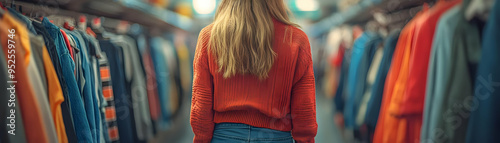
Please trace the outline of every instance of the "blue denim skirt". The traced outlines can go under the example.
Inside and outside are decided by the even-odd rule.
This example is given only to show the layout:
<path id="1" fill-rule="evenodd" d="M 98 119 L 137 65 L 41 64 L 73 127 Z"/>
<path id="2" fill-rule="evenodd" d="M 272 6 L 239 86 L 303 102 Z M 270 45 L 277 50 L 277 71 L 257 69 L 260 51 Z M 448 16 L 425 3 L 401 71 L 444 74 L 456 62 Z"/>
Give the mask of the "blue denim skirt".
<path id="1" fill-rule="evenodd" d="M 294 141 L 292 137 L 291 132 L 285 132 L 271 129 L 254 127 L 249 125 L 237 123 L 221 123 L 215 125 L 212 141 L 212 143 L 293 143 Z"/>

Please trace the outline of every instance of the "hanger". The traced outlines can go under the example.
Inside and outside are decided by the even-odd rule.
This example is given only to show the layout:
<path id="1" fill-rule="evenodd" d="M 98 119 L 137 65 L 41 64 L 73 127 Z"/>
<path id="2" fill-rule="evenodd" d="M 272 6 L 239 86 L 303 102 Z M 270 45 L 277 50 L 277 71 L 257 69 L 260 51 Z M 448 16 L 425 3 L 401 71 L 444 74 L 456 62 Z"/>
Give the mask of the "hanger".
<path id="1" fill-rule="evenodd" d="M 10 7 L 15 9 L 16 5 L 15 4 L 15 0 L 12 0 L 11 3 Z"/>
<path id="2" fill-rule="evenodd" d="M 1 6 L 0 11 L 0 18 L 3 18 L 3 16 L 5 13 L 6 8 L 4 7 L 4 3 L 2 3 L 4 2 L 0 3 L 0 8 Z"/>
<path id="3" fill-rule="evenodd" d="M 35 8 L 35 5 L 32 5 L 32 9 L 31 9 L 29 17 L 32 18 L 33 16 L 32 15 Z"/>
<path id="4" fill-rule="evenodd" d="M 63 23 L 63 27 L 68 30 L 73 31 L 74 29 L 74 27 L 72 26 L 70 26 L 68 21 L 66 21 Z"/>
<path id="5" fill-rule="evenodd" d="M 35 5 L 32 5 L 32 8 L 30 12 L 29 17 L 30 20 L 38 23 L 42 23 L 43 18 L 38 18 L 38 13 L 34 14 L 36 15 L 34 17 L 33 14 L 35 11 Z"/>
<path id="6" fill-rule="evenodd" d="M 85 15 L 81 15 L 79 18 L 79 22 L 77 24 L 78 29 L 82 31 L 86 31 L 87 27 L 87 17 Z"/>
<path id="7" fill-rule="evenodd" d="M 465 18 L 470 21 L 471 20 L 475 17 L 477 17 L 481 19 L 482 20 L 486 21 L 488 17 L 489 12 L 491 11 L 492 7 L 494 4 L 495 0 L 472 0 L 468 6 L 466 6 L 465 13 Z"/>
<path id="8" fill-rule="evenodd" d="M 3 18 L 3 16 L 5 13 L 4 9 L 1 9 L 0 7 L 0 18 Z"/>

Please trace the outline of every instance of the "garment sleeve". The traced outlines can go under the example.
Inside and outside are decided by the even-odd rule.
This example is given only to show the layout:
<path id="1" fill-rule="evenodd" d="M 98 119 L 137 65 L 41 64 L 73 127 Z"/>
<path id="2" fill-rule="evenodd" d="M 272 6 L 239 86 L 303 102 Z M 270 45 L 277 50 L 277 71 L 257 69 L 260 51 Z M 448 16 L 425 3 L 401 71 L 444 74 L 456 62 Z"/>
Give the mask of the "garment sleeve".
<path id="1" fill-rule="evenodd" d="M 316 111 L 315 85 L 315 81 L 313 69 L 313 66 L 309 42 L 306 40 L 300 50 L 296 65 L 296 70 L 292 89 L 291 102 L 292 133 L 294 139 L 298 143 L 310 143 L 314 142 L 314 138 L 317 132 Z"/>
<path id="2" fill-rule="evenodd" d="M 208 35 L 205 29 L 201 33 L 198 40 L 193 66 L 194 71 L 193 82 L 192 99 L 190 120 L 191 126 L 195 135 L 193 141 L 195 143 L 209 143 L 212 138 L 214 126 L 213 117 L 213 77 L 210 72 L 209 67 L 208 56 L 207 51 Z"/>

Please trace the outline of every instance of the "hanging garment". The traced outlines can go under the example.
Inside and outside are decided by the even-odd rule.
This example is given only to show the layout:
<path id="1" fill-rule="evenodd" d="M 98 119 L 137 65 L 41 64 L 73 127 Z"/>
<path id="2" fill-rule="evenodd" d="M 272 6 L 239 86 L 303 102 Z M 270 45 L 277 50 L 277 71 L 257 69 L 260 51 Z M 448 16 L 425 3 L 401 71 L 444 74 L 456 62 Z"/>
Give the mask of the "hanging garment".
<path id="1" fill-rule="evenodd" d="M 21 111 L 23 120 L 23 124 L 25 129 L 26 140 L 30 143 L 48 143 L 49 141 L 48 136 L 45 129 L 45 125 L 42 119 L 43 119 L 41 110 L 32 88 L 32 86 L 28 78 L 27 71 L 25 64 L 27 59 L 25 56 L 26 52 L 20 42 L 8 43 L 8 36 L 0 36 L 2 43 L 2 47 L 4 51 L 4 54 L 8 54 L 15 55 L 16 65 L 14 76 L 10 80 L 14 81 L 18 81 L 13 84 L 16 88 L 16 99 L 19 100 L 19 104 Z M 3 35 L 9 35 L 10 33 L 7 29 L 13 29 L 18 32 L 22 29 L 19 27 L 15 28 L 10 25 L 6 23 L 2 20 L 0 23 L 0 33 Z M 8 47 L 9 44 L 13 44 L 16 48 L 17 46 L 15 53 L 9 52 Z M 15 41 L 20 41 L 21 38 L 19 34 L 16 34 L 12 40 Z M 2 18 L 9 18 L 9 14 L 4 14 Z"/>
<path id="2" fill-rule="evenodd" d="M 422 115 L 425 96 L 425 89 L 426 84 L 430 51 L 437 23 L 442 14 L 461 2 L 461 0 L 456 0 L 454 1 L 440 1 L 427 12 L 422 18 L 417 21 L 417 25 L 415 31 L 415 37 L 413 42 L 409 66 L 409 75 L 406 88 L 402 91 L 405 91 L 400 104 L 402 106 L 394 108 L 401 108 L 397 114 L 399 114 L 402 116 L 413 116 L 411 115 L 421 116 Z M 418 134 L 420 134 L 420 129 L 418 129 Z"/>
<path id="3" fill-rule="evenodd" d="M 60 84 L 61 89 L 65 100 L 61 103 L 61 108 L 63 119 L 67 137 L 68 138 L 68 142 L 77 142 L 78 140 L 74 127 L 73 122 L 73 118 L 71 112 L 68 87 L 66 84 L 61 84 L 66 82 L 62 73 L 62 70 L 61 65 L 59 61 L 59 55 L 57 54 L 57 50 L 55 46 L 53 38 L 50 35 L 45 28 L 43 24 L 36 21 L 33 21 L 32 23 L 34 27 L 37 34 L 42 36 L 45 42 L 46 49 L 48 52 L 50 60 L 52 63 L 58 79 Z M 51 94 L 49 93 L 49 95 L 53 95 Z"/>
<path id="4" fill-rule="evenodd" d="M 414 28 L 414 33 L 412 41 L 407 46 L 405 50 L 398 76 L 392 92 L 389 93 L 392 94 L 387 111 L 390 116 L 394 116 L 389 118 L 399 118 L 398 121 L 383 121 L 395 127 L 400 130 L 396 133 L 400 138 L 396 138 L 399 140 L 394 140 L 389 137 L 394 135 L 391 133 L 384 133 L 389 142 L 412 142 L 419 141 L 421 129 L 423 107 L 425 95 L 425 86 L 427 75 L 427 69 L 432 39 L 437 21 L 441 15 L 460 1 L 439 1 L 432 9 L 423 11 L 418 17 L 413 20 Z"/>
<path id="5" fill-rule="evenodd" d="M 157 87 L 161 87 L 162 88 L 157 88 L 158 92 L 159 101 L 161 109 L 161 116 L 159 122 L 159 126 L 160 130 L 164 130 L 168 128 L 169 124 L 170 116 L 171 115 L 169 95 L 171 89 L 170 88 L 170 78 L 169 76 L 170 72 L 168 69 L 168 64 L 163 51 L 164 46 L 163 43 L 162 39 L 159 37 L 155 37 L 151 39 L 151 55 L 155 70 L 157 82 Z"/>
<path id="6" fill-rule="evenodd" d="M 105 118 L 107 129 L 108 136 L 105 138 L 106 142 L 118 142 L 119 138 L 119 133 L 117 125 L 117 119 L 115 105 L 114 101 L 113 88 L 110 69 L 106 54 L 105 53 L 101 53 L 99 61 L 99 68 L 101 77 L 99 78 L 101 79 L 102 91 L 105 101 L 106 99 L 105 112 Z"/>
<path id="7" fill-rule="evenodd" d="M 346 128 L 357 129 L 356 123 L 356 118 L 359 108 L 360 103 L 363 97 L 364 92 L 366 87 L 366 79 L 370 65 L 374 56 L 376 49 L 379 45 L 383 39 L 379 35 L 368 32 L 364 32 L 362 36 L 355 41 L 353 46 L 350 64 L 349 70 L 349 74 L 347 78 L 346 93 L 346 105 L 344 113 L 345 122 Z"/>
<path id="8" fill-rule="evenodd" d="M 142 57 L 144 62 L 142 63 L 144 64 L 147 86 L 148 99 L 150 108 L 151 117 L 153 121 L 158 121 L 162 113 L 161 114 L 161 109 L 159 101 L 156 78 L 156 74 L 153 61 L 152 62 L 150 47 L 143 47 L 145 48 L 141 50 Z M 145 43 L 145 38 L 144 41 Z M 146 46 L 148 45 L 143 45 Z"/>
<path id="9" fill-rule="evenodd" d="M 95 112 L 98 112 L 96 95 L 94 95 L 93 88 L 95 87 L 93 80 L 92 73 L 94 72 L 90 70 L 90 62 L 88 56 L 87 43 L 80 34 L 79 32 L 74 31 L 64 30 L 68 36 L 71 36 L 75 43 L 75 48 L 80 50 L 74 55 L 75 60 L 78 57 L 80 64 L 79 68 L 76 69 L 80 70 L 76 76 L 79 76 L 77 82 L 79 85 L 81 93 L 80 95 L 82 96 L 84 105 L 91 131 L 92 136 L 93 138 L 93 142 L 99 142 L 100 138 L 98 133 L 100 132 L 99 124 L 100 116 Z"/>
<path id="10" fill-rule="evenodd" d="M 59 81 L 62 92 L 63 95 L 65 100 L 61 103 L 61 108 L 64 124 L 65 129 L 68 140 L 68 142 L 77 142 L 78 140 L 74 127 L 72 114 L 70 106 L 68 86 L 65 84 L 66 82 L 62 73 L 62 69 L 57 52 L 56 46 L 53 39 L 50 35 L 45 28 L 43 24 L 36 21 L 33 21 L 32 23 L 37 33 L 38 34 L 43 36 L 45 42 L 46 50 L 47 50 L 49 55 L 48 55 L 52 63 Z M 45 55 L 44 58 L 46 57 Z M 53 94 L 48 94 L 51 95 Z"/>
<path id="11" fill-rule="evenodd" d="M 370 99 L 372 95 L 371 92 L 372 87 L 376 79 L 376 75 L 378 70 L 380 67 L 381 62 L 383 55 L 383 49 L 381 45 L 380 47 L 376 47 L 376 50 L 374 56 L 373 54 L 373 59 L 370 65 L 366 78 L 365 88 L 361 101 L 359 105 L 359 110 L 357 115 L 356 116 L 356 126 L 360 126 L 364 124 L 366 116 L 369 99 Z"/>
<path id="12" fill-rule="evenodd" d="M 63 29 L 60 29 L 61 34 L 62 33 L 64 40 L 65 43 L 68 51 L 72 59 L 75 60 L 74 53 L 74 49 L 71 47 L 75 47 L 75 45 L 72 46 L 70 43 L 71 43 L 69 38 L 66 33 Z"/>
<path id="13" fill-rule="evenodd" d="M 7 7 L 9 14 L 14 17 L 25 25 L 28 31 L 33 34 L 37 34 L 37 33 L 33 25 L 29 23 L 32 23 L 30 19 L 27 17 L 16 11 L 15 9 Z"/>
<path id="14" fill-rule="evenodd" d="M 100 48 L 97 44 L 97 40 L 89 35 L 82 31 L 77 31 L 81 35 L 87 46 L 85 49 L 87 56 L 89 64 L 90 78 L 91 86 L 92 86 L 91 90 L 94 102 L 94 112 L 95 122 L 97 130 L 97 140 L 104 140 L 103 135 L 104 135 L 104 131 L 107 131 L 107 128 L 103 128 L 103 124 L 105 121 L 103 117 L 104 112 L 100 112 L 105 110 L 101 107 L 101 105 L 104 101 L 104 97 L 102 96 L 102 92 L 99 92 L 100 84 L 98 77 L 100 77 L 100 76 L 97 71 L 98 70 L 97 65 L 98 65 L 97 60 L 96 53 L 100 53 Z M 99 49 L 99 52 L 95 51 Z"/>
<path id="15" fill-rule="evenodd" d="M 463 142 L 466 140 L 466 135 L 470 112 L 472 108 L 467 100 L 471 100 L 474 93 L 474 85 L 473 83 L 477 76 L 477 69 L 481 56 L 481 32 L 482 22 L 476 20 L 474 21 L 467 21 L 462 15 L 454 35 L 452 48 L 454 47 L 451 54 L 453 59 L 451 71 L 452 78 L 450 82 L 451 84 L 447 86 L 447 90 L 444 95 L 449 95 L 445 99 L 446 104 L 445 109 L 442 115 L 446 120 L 441 120 L 445 122 L 438 123 L 438 128 L 441 127 L 445 130 L 446 135 L 450 140 L 446 142 L 452 143 Z M 461 13 L 463 14 L 466 9 L 462 8 Z M 455 118 L 461 118 L 460 122 Z M 470 0 L 463 0 L 466 1 L 470 2 Z"/>
<path id="16" fill-rule="evenodd" d="M 63 143 L 67 143 L 68 140 L 61 107 L 61 103 L 65 101 L 63 94 L 58 77 L 54 69 L 54 67 L 47 50 L 44 44 L 43 37 L 35 37 L 30 39 L 34 43 L 41 43 L 43 47 L 36 48 L 35 47 L 33 51 L 37 51 L 35 49 L 39 49 L 42 50 L 41 55 L 43 59 L 42 60 L 44 68 L 44 77 L 46 77 L 46 83 L 48 96 L 50 107 L 51 112 L 54 120 L 55 127 L 58 137 L 59 142 Z"/>
<path id="17" fill-rule="evenodd" d="M 122 143 L 131 143 L 135 141 L 134 125 L 132 115 L 133 117 L 133 112 L 130 105 L 132 105 L 130 99 L 130 95 L 127 94 L 125 82 L 126 77 L 125 77 L 123 65 L 124 58 L 123 51 L 109 40 L 100 40 L 99 42 L 101 48 L 108 58 L 109 68 L 111 76 L 112 84 L 112 91 L 114 98 L 116 112 L 116 117 L 119 136 Z"/>
<path id="18" fill-rule="evenodd" d="M 13 90 L 9 89 L 14 85 L 6 81 L 12 80 L 9 77 L 8 69 L 8 65 L 6 59 L 6 55 L 4 54 L 4 50 L 0 50 L 0 81 L 5 81 L 0 84 L 0 88 L 5 89 L 0 91 L 0 93 L 4 96 L 0 96 L 0 101 L 2 102 L 0 105 L 0 118 L 1 116 L 0 122 L 5 125 L 0 126 L 1 133 L 0 134 L 0 142 L 5 143 L 26 143 L 26 137 L 23 120 L 19 103 L 16 98 L 16 94 L 12 94 Z M 2 26 L 5 24 L 0 23 L 0 27 L 7 28 Z M 15 121 L 15 124 L 11 123 L 11 121 Z M 5 46 L 3 43 L 1 46 Z M 9 131 L 12 131 L 12 135 Z M 0 32 L 0 33 L 5 34 L 1 32 Z M 14 128 L 15 130 L 11 129 Z"/>
<path id="19" fill-rule="evenodd" d="M 192 70 L 190 64 L 190 55 L 188 47 L 183 43 L 176 47 L 177 54 L 179 58 L 179 65 L 181 84 L 182 86 L 184 91 L 186 91 L 186 92 L 190 90 L 192 79 Z"/>
<path id="20" fill-rule="evenodd" d="M 444 94 L 447 89 L 446 86 L 449 82 L 451 77 L 452 58 L 451 51 L 454 47 L 452 46 L 453 42 L 453 37 L 459 21 L 460 14 L 459 12 L 460 8 L 459 4 L 443 15 L 438 23 L 434 37 L 435 37 L 431 51 L 428 74 L 427 79 L 425 103 L 423 115 L 423 124 L 421 130 L 421 141 L 426 142 L 443 142 L 444 135 L 439 133 L 445 130 L 437 128 L 437 122 L 443 121 L 442 111 L 444 107 L 443 103 L 446 95 Z"/>
<path id="21" fill-rule="evenodd" d="M 34 58 L 31 50 L 31 46 L 29 38 L 29 34 L 27 30 L 24 25 L 9 15 L 4 15 L 2 21 L 9 25 L 16 30 L 15 35 L 20 37 L 20 41 L 21 47 L 24 51 L 25 64 L 27 71 L 29 81 L 32 85 L 34 93 L 36 102 L 38 102 L 42 117 L 38 120 L 42 120 L 45 125 L 46 125 L 44 129 L 47 134 L 48 140 L 50 142 L 57 142 L 57 135 L 55 130 L 54 121 L 51 115 L 49 103 L 47 97 L 47 92 L 43 88 L 42 84 L 41 76 L 35 62 L 34 63 Z M 18 63 L 17 67 L 18 66 L 22 66 L 23 63 Z"/>
<path id="22" fill-rule="evenodd" d="M 481 60 L 478 66 L 477 76 L 475 78 L 474 96 L 471 99 L 469 98 L 466 105 L 471 108 L 471 116 L 468 124 L 466 140 L 468 143 L 485 142 L 500 142 L 500 113 L 500 109 L 499 105 L 500 97 L 500 90 L 498 90 L 500 86 L 500 66 L 497 65 L 500 63 L 500 56 L 497 55 L 500 53 L 500 29 L 499 25 L 500 23 L 500 1 L 496 1 L 491 12 L 485 27 L 483 36 Z"/>
<path id="23" fill-rule="evenodd" d="M 349 74 L 349 69 L 351 58 L 351 49 L 345 49 L 343 58 L 340 71 L 340 78 L 338 84 L 337 90 L 334 97 L 335 108 L 334 112 L 335 111 L 342 113 L 344 112 L 345 106 L 345 94 L 346 96 L 345 89 L 346 88 L 345 86 L 347 83 L 347 78 Z"/>
<path id="24" fill-rule="evenodd" d="M 43 37 L 39 36 L 36 36 L 31 33 L 30 34 L 30 41 L 31 49 L 35 64 L 37 68 L 37 72 L 39 73 L 42 85 L 40 85 L 40 88 L 47 93 L 48 93 L 47 84 L 47 79 L 44 67 L 43 56 L 43 45 L 44 47 Z M 48 98 L 49 94 L 47 97 Z"/>
<path id="25" fill-rule="evenodd" d="M 367 125 L 370 132 L 374 132 L 377 121 L 379 115 L 380 107 L 382 103 L 383 92 L 387 74 L 391 65 L 390 65 L 392 60 L 394 51 L 399 38 L 400 30 L 399 30 L 392 33 L 388 36 L 384 42 L 384 50 L 383 57 L 377 72 L 376 78 L 371 91 L 371 96 L 368 103 L 365 118 L 365 122 Z"/>
<path id="26" fill-rule="evenodd" d="M 93 141 L 89 123 L 87 119 L 86 112 L 84 108 L 83 100 L 78 87 L 74 74 L 75 68 L 74 63 L 69 54 L 68 49 L 64 41 L 64 38 L 59 28 L 51 23 L 49 21 L 47 18 L 44 18 L 42 22 L 48 32 L 55 42 L 56 47 L 57 55 L 59 55 L 59 61 L 62 68 L 64 68 L 62 73 L 64 77 L 66 83 L 62 83 L 60 84 L 68 86 L 70 106 L 76 133 L 78 141 L 89 142 Z"/>
<path id="27" fill-rule="evenodd" d="M 410 50 L 413 39 L 414 32 L 415 28 L 415 22 L 423 13 L 427 11 L 427 7 L 424 6 L 423 10 L 416 15 L 415 18 L 406 25 L 401 32 L 397 45 L 395 49 L 393 59 L 391 63 L 391 66 L 386 79 L 383 98 L 373 140 L 374 143 L 401 142 L 405 142 L 407 138 L 405 131 L 407 127 L 407 120 L 400 118 L 394 116 L 389 110 L 389 107 L 395 102 L 391 102 L 401 94 L 394 94 L 395 91 L 403 85 L 401 80 L 408 76 L 407 73 L 408 73 L 407 69 L 402 67 L 407 67 L 410 54 Z"/>
<path id="28" fill-rule="evenodd" d="M 171 118 L 175 118 L 173 117 L 180 112 L 176 112 L 178 109 L 180 105 L 181 96 L 183 92 L 182 91 L 182 85 L 180 79 L 179 57 L 176 53 L 177 50 L 171 42 L 165 39 L 163 39 L 163 44 L 164 48 L 162 48 L 166 58 L 169 71 L 169 77 L 170 87 L 169 98 L 170 104 L 169 102 L 170 108 L 169 106 L 170 112 L 173 114 L 169 117 Z"/>
<path id="29" fill-rule="evenodd" d="M 439 52 L 441 60 L 437 62 L 437 68 L 436 73 L 441 73 L 437 79 L 445 77 L 445 80 L 436 82 L 435 90 L 440 91 L 433 95 L 435 101 L 428 110 L 432 111 L 435 118 L 430 120 L 430 131 L 435 131 L 428 134 L 430 134 L 429 138 L 438 142 L 464 142 L 465 140 L 470 109 L 468 109 L 466 102 L 473 96 L 473 80 L 476 76 L 477 67 L 481 53 L 480 34 L 480 23 L 477 21 L 467 21 L 464 16 L 465 10 L 465 6 L 469 5 L 470 0 L 465 0 L 457 14 L 454 15 L 456 20 L 449 22 L 456 23 L 454 30 L 448 37 L 452 37 L 454 39 L 446 39 L 452 44 L 442 48 L 449 48 Z M 446 27 L 454 24 L 447 23 Z"/>
<path id="30" fill-rule="evenodd" d="M 97 132 L 98 136 L 98 140 L 101 140 L 102 142 L 106 142 L 106 138 L 109 140 L 108 128 L 107 127 L 105 115 L 105 106 L 108 104 L 104 98 L 102 91 L 102 86 L 100 77 L 101 77 L 99 70 L 99 63 L 98 58 L 101 57 L 101 50 L 96 39 L 82 31 L 77 31 L 82 37 L 87 46 L 86 49 L 89 60 L 89 67 L 91 76 L 90 80 L 92 87 L 91 91 L 93 96 L 96 101 L 94 104 L 95 123 L 97 128 L 100 129 Z"/>
<path id="31" fill-rule="evenodd" d="M 153 137 L 152 125 L 149 111 L 146 87 L 146 80 L 143 73 L 142 66 L 139 62 L 140 62 L 139 53 L 135 52 L 137 48 L 136 45 L 135 40 L 127 36 L 119 35 L 111 37 L 112 42 L 123 50 L 124 57 L 129 57 L 124 59 L 124 66 L 127 83 L 127 91 L 130 96 L 131 94 L 132 101 L 135 125 L 137 133 L 137 137 L 139 141 L 146 141 Z"/>

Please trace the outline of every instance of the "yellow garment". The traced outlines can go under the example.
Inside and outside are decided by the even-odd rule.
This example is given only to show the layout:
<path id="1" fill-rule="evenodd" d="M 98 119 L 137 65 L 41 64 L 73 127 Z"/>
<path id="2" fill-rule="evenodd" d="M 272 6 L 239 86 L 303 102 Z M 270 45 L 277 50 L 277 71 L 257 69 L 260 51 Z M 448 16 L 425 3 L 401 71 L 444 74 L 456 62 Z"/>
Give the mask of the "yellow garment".
<path id="1" fill-rule="evenodd" d="M 42 117 L 37 120 L 42 120 L 45 125 L 44 129 L 46 134 L 48 138 L 48 142 L 62 142 L 57 139 L 61 138 L 58 132 L 61 132 L 56 128 L 61 126 L 56 125 L 58 121 L 54 118 L 54 113 L 53 107 L 59 105 L 59 109 L 60 109 L 60 105 L 62 101 L 55 105 L 51 102 L 55 101 L 51 97 L 53 96 L 52 92 L 48 92 L 50 96 L 48 101 L 43 97 L 47 97 L 47 93 L 34 93 L 34 98 L 39 104 L 37 105 L 41 112 Z M 22 47 L 15 47 L 22 52 L 25 67 L 29 70 L 29 66 L 33 66 L 34 62 L 30 64 L 30 59 L 33 58 L 31 54 L 31 45 L 30 41 L 29 32 L 24 24 L 20 22 L 9 14 L 4 14 L 2 21 L 11 26 L 15 31 L 15 36 L 19 36 L 19 43 Z M 44 64 L 46 73 L 47 73 L 47 62 L 46 58 L 48 58 L 48 62 L 52 65 L 52 72 L 54 72 L 54 69 L 47 51 L 45 48 L 45 52 L 43 56 L 44 60 Z M 62 121 L 62 112 L 63 111 L 59 110 L 60 117 L 58 120 L 60 120 L 59 124 L 63 124 Z M 31 79 L 30 83 L 35 87 L 38 83 L 32 83 L 34 78 L 29 76 L 30 74 L 27 75 Z M 53 81 L 49 80 L 47 76 L 47 81 L 49 84 L 53 84 Z M 67 138 L 64 130 L 63 129 L 64 134 L 64 138 Z M 59 92 L 63 93 L 59 86 Z M 37 73 L 37 76 L 44 76 Z M 56 77 L 54 78 L 58 81 L 58 78 Z M 57 85 L 60 86 L 58 82 L 57 81 Z M 52 125 L 52 123 L 53 122 L 56 124 Z M 22 65 L 16 65 L 17 67 Z M 27 73 L 31 73 L 28 70 Z M 51 116 L 47 114 L 53 115 Z"/>
<path id="2" fill-rule="evenodd" d="M 4 14 L 2 21 L 6 23 L 5 24 L 9 25 L 16 30 L 14 35 L 16 36 L 20 36 L 20 44 L 23 49 L 24 53 L 23 54 L 24 56 L 25 66 L 29 66 L 28 65 L 30 62 L 31 51 L 31 47 L 29 39 L 29 35 L 27 29 L 25 28 L 26 26 L 19 22 L 13 17 L 9 14 Z"/>
<path id="3" fill-rule="evenodd" d="M 29 55 L 25 59 L 25 47 L 22 47 L 20 41 L 23 39 L 15 32 L 22 32 L 23 28 L 11 24 L 18 24 L 9 14 L 4 14 L 2 19 L 0 22 L 0 34 L 7 36 L 0 36 L 2 47 L 7 59 L 8 55 L 13 55 L 20 58 L 15 58 L 17 62 L 21 64 L 16 64 L 15 71 L 12 75 L 16 77 L 12 79 L 19 82 L 13 84 L 17 87 L 23 87 L 21 88 L 16 88 L 16 96 L 18 100 L 22 115 L 26 138 L 27 143 L 49 143 L 48 134 L 46 131 L 46 127 L 43 121 L 42 122 L 43 117 L 39 103 L 34 93 L 33 88 L 29 81 L 26 68 L 29 63 L 24 60 L 29 59 Z M 11 53 L 8 47 L 10 44 L 15 46 L 15 52 Z M 26 33 L 24 39 L 29 38 Z M 16 35 L 17 36 L 8 37 L 12 35 Z M 16 29 L 12 32 L 11 29 Z M 7 41 L 12 40 L 11 43 Z"/>
<path id="4" fill-rule="evenodd" d="M 51 112 L 53 117 L 57 135 L 58 137 L 58 141 L 61 143 L 66 143 L 68 142 L 64 124 L 63 119 L 62 113 L 61 104 L 64 100 L 64 96 L 63 95 L 61 86 L 53 65 L 46 47 L 44 45 L 43 47 L 43 59 L 44 67 L 48 85 L 47 86 L 49 97 L 49 101 Z"/>
<path id="5" fill-rule="evenodd" d="M 192 80 L 191 78 L 192 74 L 191 69 L 189 57 L 189 51 L 186 45 L 184 44 L 179 44 L 181 45 L 177 46 L 177 50 L 176 50 L 178 55 L 180 64 L 179 65 L 180 69 L 180 73 L 181 83 L 184 91 L 189 92 Z"/>

